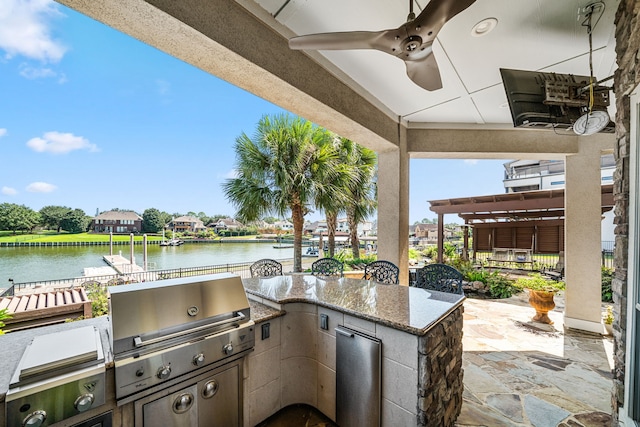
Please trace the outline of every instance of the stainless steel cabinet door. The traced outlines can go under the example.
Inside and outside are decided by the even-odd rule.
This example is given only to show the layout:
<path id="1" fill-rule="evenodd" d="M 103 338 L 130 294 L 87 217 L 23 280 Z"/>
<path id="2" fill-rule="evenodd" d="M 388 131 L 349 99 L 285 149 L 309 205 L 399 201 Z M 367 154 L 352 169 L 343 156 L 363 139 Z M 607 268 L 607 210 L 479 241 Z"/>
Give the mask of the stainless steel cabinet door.
<path id="1" fill-rule="evenodd" d="M 198 418 L 197 389 L 196 384 L 164 397 L 148 403 L 143 406 L 143 412 L 144 426 L 191 427 L 198 427 Z"/>
<path id="2" fill-rule="evenodd" d="M 240 419 L 241 413 L 241 391 L 240 386 L 241 380 L 238 365 L 234 365 L 228 369 L 198 382 L 198 391 L 199 395 L 198 410 L 198 416 L 200 423 L 200 427 L 240 427 L 241 423 Z"/>
<path id="3" fill-rule="evenodd" d="M 336 335 L 336 423 L 342 427 L 380 427 L 381 388 L 381 341 L 342 326 L 335 327 Z"/>

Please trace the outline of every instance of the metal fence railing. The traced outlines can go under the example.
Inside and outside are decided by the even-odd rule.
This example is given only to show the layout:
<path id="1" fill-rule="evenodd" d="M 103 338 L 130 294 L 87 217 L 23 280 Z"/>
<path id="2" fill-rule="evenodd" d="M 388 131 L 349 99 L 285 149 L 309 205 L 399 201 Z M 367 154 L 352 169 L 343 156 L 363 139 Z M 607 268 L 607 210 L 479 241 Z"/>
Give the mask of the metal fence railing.
<path id="1" fill-rule="evenodd" d="M 500 262 L 500 266 L 507 268 L 516 268 L 536 270 L 550 270 L 558 268 L 558 264 L 560 263 L 560 258 L 559 254 L 537 254 L 535 253 L 531 255 L 531 262 L 526 263 L 510 262 Z M 602 241 L 601 258 L 601 266 L 609 268 L 613 268 L 614 260 L 614 241 Z M 487 265 L 491 265 L 491 261 L 489 259 L 492 255 L 492 251 L 479 251 L 475 253 L 475 261 Z"/>
<path id="2" fill-rule="evenodd" d="M 53 290 L 70 288 L 83 286 L 89 284 L 98 284 L 106 286 L 152 281 L 167 279 L 186 277 L 227 272 L 237 273 L 242 277 L 250 277 L 250 272 L 249 268 L 252 262 L 238 263 L 196 267 L 191 267 L 172 269 L 97 276 L 79 277 L 66 279 L 17 283 L 10 282 L 10 287 L 1 294 L 0 297 L 13 296 L 17 294 L 26 293 L 42 290 Z"/>

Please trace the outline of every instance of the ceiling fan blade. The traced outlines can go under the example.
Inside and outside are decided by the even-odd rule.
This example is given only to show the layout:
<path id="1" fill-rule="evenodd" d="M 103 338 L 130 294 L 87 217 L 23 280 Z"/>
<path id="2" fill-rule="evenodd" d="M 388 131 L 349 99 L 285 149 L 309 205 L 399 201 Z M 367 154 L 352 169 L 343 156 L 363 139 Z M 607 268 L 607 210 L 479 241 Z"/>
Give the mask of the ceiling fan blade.
<path id="1" fill-rule="evenodd" d="M 414 21 L 407 23 L 407 29 L 410 34 L 416 34 L 421 37 L 423 43 L 431 42 L 436 38 L 438 33 L 447 21 L 466 9 L 473 4 L 476 0 L 431 0 Z"/>
<path id="2" fill-rule="evenodd" d="M 407 72 L 407 74 L 411 80 L 419 86 L 427 90 L 431 91 L 439 89 L 443 87 L 437 62 L 433 54 L 430 54 L 418 60 L 405 61 Z"/>
<path id="3" fill-rule="evenodd" d="M 289 39 L 289 48 L 296 50 L 337 50 L 360 49 L 373 49 L 387 51 L 389 42 L 394 40 L 395 35 L 391 34 L 397 32 L 397 30 L 384 30 L 375 32 L 367 31 L 342 32 L 328 33 L 322 33 L 299 36 Z"/>

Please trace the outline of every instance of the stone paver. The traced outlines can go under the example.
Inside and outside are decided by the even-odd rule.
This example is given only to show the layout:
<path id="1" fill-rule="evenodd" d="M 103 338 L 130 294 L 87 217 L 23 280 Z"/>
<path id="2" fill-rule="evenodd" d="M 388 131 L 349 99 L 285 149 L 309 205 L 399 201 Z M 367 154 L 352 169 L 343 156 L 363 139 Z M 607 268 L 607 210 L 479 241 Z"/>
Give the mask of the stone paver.
<path id="1" fill-rule="evenodd" d="M 560 296 L 556 296 L 556 309 L 549 313 L 554 325 L 541 325 L 530 321 L 535 313 L 526 301 L 527 295 L 523 293 L 506 300 L 489 300 L 467 299 L 465 303 L 463 349 L 464 383 L 463 407 L 456 424 L 461 427 L 481 426 L 566 427 L 587 427 L 608 426 L 611 420 L 610 405 L 613 361 L 611 357 L 613 344 L 611 338 L 564 329 L 562 313 L 564 302 Z"/>

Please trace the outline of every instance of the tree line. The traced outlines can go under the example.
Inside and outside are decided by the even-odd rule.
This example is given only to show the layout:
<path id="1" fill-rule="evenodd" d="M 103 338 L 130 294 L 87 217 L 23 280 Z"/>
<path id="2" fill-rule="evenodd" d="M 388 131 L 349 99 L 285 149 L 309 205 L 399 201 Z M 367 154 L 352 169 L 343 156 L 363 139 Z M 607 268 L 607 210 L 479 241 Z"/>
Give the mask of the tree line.
<path id="1" fill-rule="evenodd" d="M 81 209 L 54 205 L 46 206 L 36 211 L 24 205 L 8 203 L 1 203 L 0 208 L 0 230 L 10 231 L 14 233 L 21 232 L 32 232 L 39 228 L 43 229 L 54 230 L 58 232 L 81 233 L 88 231 L 93 217 L 89 216 Z M 184 216 L 180 213 L 171 214 L 154 208 L 147 208 L 141 216 L 143 220 L 142 231 L 149 233 L 159 233 L 175 217 Z M 209 216 L 202 212 L 189 212 L 185 215 L 198 218 L 206 225 L 217 221 L 221 218 L 227 218 L 228 215 L 217 215 Z M 125 209 L 114 208 L 109 211 L 130 211 Z"/>

